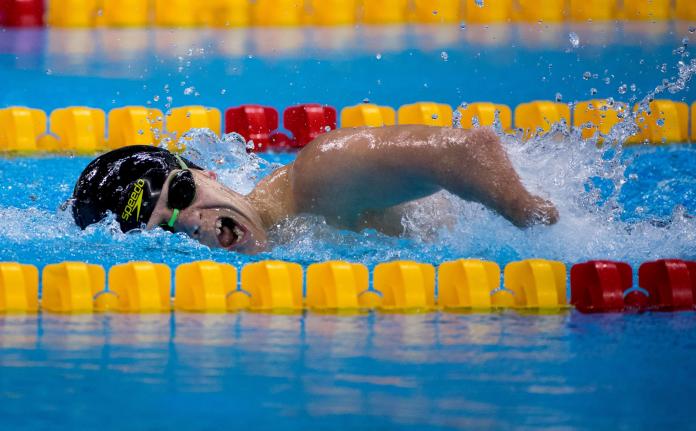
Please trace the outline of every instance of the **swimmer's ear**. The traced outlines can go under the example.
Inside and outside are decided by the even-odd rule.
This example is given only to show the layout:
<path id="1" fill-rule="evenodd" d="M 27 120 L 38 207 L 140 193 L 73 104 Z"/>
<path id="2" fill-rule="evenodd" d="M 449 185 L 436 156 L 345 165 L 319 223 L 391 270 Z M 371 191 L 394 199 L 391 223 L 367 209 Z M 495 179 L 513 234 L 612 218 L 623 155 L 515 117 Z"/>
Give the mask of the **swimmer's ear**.
<path id="1" fill-rule="evenodd" d="M 203 170 L 202 173 L 209 178 L 215 181 L 217 181 L 218 176 L 217 175 L 214 171 L 207 170 Z"/>

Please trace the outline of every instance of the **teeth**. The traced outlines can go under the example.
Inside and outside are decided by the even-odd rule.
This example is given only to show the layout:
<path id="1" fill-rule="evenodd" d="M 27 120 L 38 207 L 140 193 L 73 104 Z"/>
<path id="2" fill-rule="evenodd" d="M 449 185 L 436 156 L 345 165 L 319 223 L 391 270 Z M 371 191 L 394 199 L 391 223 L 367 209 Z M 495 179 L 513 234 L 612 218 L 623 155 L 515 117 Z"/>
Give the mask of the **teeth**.
<path id="1" fill-rule="evenodd" d="M 219 236 L 222 232 L 222 220 L 220 219 L 218 219 L 216 223 L 216 234 Z"/>
<path id="2" fill-rule="evenodd" d="M 234 231 L 235 235 L 236 234 L 238 241 L 242 239 L 244 233 L 239 227 L 235 226 Z"/>

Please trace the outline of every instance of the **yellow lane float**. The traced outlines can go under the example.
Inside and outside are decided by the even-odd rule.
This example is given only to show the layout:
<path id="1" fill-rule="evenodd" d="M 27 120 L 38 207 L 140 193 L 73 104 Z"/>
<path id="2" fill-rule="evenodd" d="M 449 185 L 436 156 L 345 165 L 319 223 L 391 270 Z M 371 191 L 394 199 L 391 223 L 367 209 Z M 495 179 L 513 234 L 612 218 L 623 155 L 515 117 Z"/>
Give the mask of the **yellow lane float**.
<path id="1" fill-rule="evenodd" d="M 175 273 L 175 291 L 174 306 L 176 310 L 200 312 L 223 312 L 228 309 L 227 300 L 229 295 L 235 291 L 237 286 L 237 270 L 232 265 L 210 261 L 198 261 L 178 266 Z"/>
<path id="2" fill-rule="evenodd" d="M 446 309 L 455 308 L 476 308 L 489 309 L 494 305 L 492 301 L 492 292 L 500 286 L 500 268 L 496 263 L 472 259 L 460 259 L 460 260 L 442 263 L 438 270 L 438 292 L 437 305 Z"/>
<path id="3" fill-rule="evenodd" d="M 135 106 L 128 106 L 130 107 L 117 108 L 110 111 L 108 117 L 108 147 L 112 149 L 133 145 L 152 145 L 159 141 L 160 134 L 162 133 L 163 115 L 161 110 Z"/>
<path id="4" fill-rule="evenodd" d="M 380 106 L 373 104 L 361 104 L 344 108 L 341 112 L 341 127 L 381 127 L 395 124 L 395 112 L 393 108 L 386 106 Z"/>
<path id="5" fill-rule="evenodd" d="M 382 299 L 379 308 L 383 310 L 396 311 L 423 311 L 434 308 L 435 302 L 435 270 L 432 265 L 409 261 L 395 261 L 377 265 L 374 270 L 373 281 L 374 289 L 382 294 Z"/>
<path id="6" fill-rule="evenodd" d="M 65 313 L 82 312 L 91 312 L 95 310 L 94 297 L 106 287 L 106 274 L 103 266 L 88 264 L 81 262 L 64 262 L 57 264 L 47 265 L 42 272 L 43 287 L 41 304 L 43 309 L 48 311 Z"/>
<path id="7" fill-rule="evenodd" d="M 501 104 L 497 104 L 486 102 L 477 102 L 458 107 L 457 109 L 461 115 L 461 126 L 465 129 L 471 129 L 476 124 L 480 126 L 493 126 L 497 117 L 503 130 L 508 130 L 512 128 L 512 112 L 509 106 Z"/>
<path id="8" fill-rule="evenodd" d="M 11 312 L 37 312 L 39 307 L 38 300 L 38 285 L 39 281 L 38 270 L 34 265 L 25 265 L 13 262 L 0 262 L 0 313 Z"/>
<path id="9" fill-rule="evenodd" d="M 517 106 L 514 113 L 515 121 L 515 128 L 522 129 L 524 138 L 528 139 L 536 136 L 540 136 L 550 131 L 553 125 L 564 121 L 566 125 L 570 125 L 570 109 L 567 104 L 547 101 L 534 101 L 529 103 L 524 103 Z"/>
<path id="10" fill-rule="evenodd" d="M 241 269 L 241 289 L 249 294 L 249 309 L 253 311 L 265 311 L 295 312 L 303 310 L 303 296 L 302 292 L 303 278 L 303 270 L 301 265 L 282 261 L 264 261 L 256 263 L 248 264 Z"/>
<path id="11" fill-rule="evenodd" d="M 69 107 L 54 110 L 50 115 L 49 120 L 51 133 L 57 138 L 54 150 L 81 153 L 94 153 L 105 149 L 105 132 L 106 116 L 103 110 L 95 108 L 83 107 Z"/>
<path id="12" fill-rule="evenodd" d="M 117 311 L 138 313 L 147 312 L 167 312 L 171 310 L 171 269 L 166 265 L 147 262 L 131 262 L 114 266 L 110 269 L 108 283 L 110 291 L 118 296 Z"/>
<path id="13" fill-rule="evenodd" d="M 420 102 L 412 104 L 404 105 L 398 109 L 398 124 L 416 124 L 446 127 L 451 127 L 453 114 L 452 108 L 448 105 L 430 102 Z"/>
<path id="14" fill-rule="evenodd" d="M 504 271 L 504 282 L 505 288 L 514 294 L 514 306 L 518 308 L 541 309 L 555 309 L 567 307 L 566 278 L 566 267 L 562 262 L 539 259 L 529 259 L 524 261 L 508 263 Z"/>
<path id="15" fill-rule="evenodd" d="M 366 266 L 347 262 L 332 261 L 309 265 L 307 271 L 306 302 L 307 308 L 321 310 L 354 310 L 359 308 L 359 295 L 369 289 L 369 273 Z"/>
<path id="16" fill-rule="evenodd" d="M 647 111 L 640 112 L 640 105 L 636 104 L 634 108 L 634 112 L 639 112 L 636 117 L 636 123 L 640 131 L 633 137 L 628 140 L 632 143 L 649 142 L 655 144 L 665 144 L 679 142 L 685 142 L 689 140 L 689 109 L 686 103 L 667 100 L 653 100 L 649 105 Z"/>
<path id="17" fill-rule="evenodd" d="M 39 138 L 46 133 L 47 119 L 45 112 L 37 109 L 32 109 L 24 107 L 9 107 L 11 108 L 0 109 L 0 151 L 7 151 L 30 152 L 38 150 L 38 143 Z"/>

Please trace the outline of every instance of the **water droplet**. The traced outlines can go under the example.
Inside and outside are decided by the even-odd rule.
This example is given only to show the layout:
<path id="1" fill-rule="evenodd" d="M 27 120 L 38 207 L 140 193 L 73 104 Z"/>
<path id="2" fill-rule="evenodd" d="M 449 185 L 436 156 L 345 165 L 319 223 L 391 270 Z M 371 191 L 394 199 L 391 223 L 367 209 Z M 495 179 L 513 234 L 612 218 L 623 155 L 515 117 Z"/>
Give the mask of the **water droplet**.
<path id="1" fill-rule="evenodd" d="M 330 126 L 325 126 L 324 131 L 326 132 L 330 132 L 332 130 Z"/>
<path id="2" fill-rule="evenodd" d="M 695 33 L 696 31 L 696 26 L 689 26 L 688 30 L 690 34 L 691 33 Z"/>
<path id="3" fill-rule="evenodd" d="M 434 120 L 437 120 L 439 118 L 438 114 L 432 114 L 431 118 Z"/>
<path id="4" fill-rule="evenodd" d="M 448 53 L 446 51 L 442 51 L 440 55 L 443 61 L 447 61 L 448 59 Z"/>
<path id="5" fill-rule="evenodd" d="M 220 94 L 222 95 L 226 94 L 227 89 L 226 91 L 226 89 L 221 89 Z"/>
<path id="6" fill-rule="evenodd" d="M 475 4 L 480 8 L 484 7 L 484 0 L 475 0 Z"/>
<path id="7" fill-rule="evenodd" d="M 370 103 L 370 99 L 366 97 L 362 100 L 362 104 L 363 103 L 367 104 Z"/>
<path id="8" fill-rule="evenodd" d="M 382 56 L 382 54 L 381 53 L 377 53 L 375 57 L 377 60 L 381 60 Z"/>
<path id="9" fill-rule="evenodd" d="M 609 85 L 611 83 L 611 79 L 609 77 L 605 77 L 603 80 L 605 84 Z"/>
<path id="10" fill-rule="evenodd" d="M 580 42 L 579 36 L 574 32 L 570 32 L 568 36 L 569 36 L 569 40 L 571 44 L 574 48 L 577 48 L 579 46 Z"/>
<path id="11" fill-rule="evenodd" d="M 190 95 L 194 94 L 195 90 L 195 87 L 191 86 L 192 87 L 186 87 L 188 88 L 184 89 L 184 94 L 186 95 Z"/>
<path id="12" fill-rule="evenodd" d="M 593 96 L 597 94 L 597 89 L 595 88 L 591 88 L 590 90 L 590 94 Z"/>
<path id="13" fill-rule="evenodd" d="M 466 102 L 461 102 L 459 106 L 461 109 L 466 110 L 468 107 L 468 103 Z"/>
<path id="14" fill-rule="evenodd" d="M 660 118 L 656 120 L 656 124 L 660 127 L 663 127 L 665 123 L 665 119 L 664 118 Z"/>
<path id="15" fill-rule="evenodd" d="M 592 76 L 591 72 L 587 71 L 583 73 L 583 79 L 585 80 L 589 80 Z"/>
<path id="16" fill-rule="evenodd" d="M 622 84 L 618 89 L 619 94 L 625 94 L 627 92 L 627 88 L 628 88 L 626 84 Z"/>
<path id="17" fill-rule="evenodd" d="M 52 69 L 48 68 L 50 69 L 46 69 L 46 75 L 52 75 L 53 73 Z"/>
<path id="18" fill-rule="evenodd" d="M 465 30 L 466 28 L 466 24 L 465 22 L 461 22 L 460 24 L 460 28 L 461 30 Z"/>
<path id="19" fill-rule="evenodd" d="M 660 66 L 660 70 L 662 73 L 666 73 L 668 67 L 666 63 L 664 63 Z"/>
<path id="20" fill-rule="evenodd" d="M 636 84 L 631 84 L 630 87 L 629 87 L 632 92 L 634 92 L 638 89 L 637 88 Z"/>
<path id="21" fill-rule="evenodd" d="M 140 129 L 138 131 L 139 136 L 140 135 L 144 135 L 144 130 Z"/>
<path id="22" fill-rule="evenodd" d="M 563 98 L 562 94 L 558 92 L 555 94 L 555 98 L 556 102 L 561 102 Z"/>
<path id="23" fill-rule="evenodd" d="M 160 96 L 159 95 L 155 95 L 153 98 L 154 101 L 157 102 L 160 100 Z"/>

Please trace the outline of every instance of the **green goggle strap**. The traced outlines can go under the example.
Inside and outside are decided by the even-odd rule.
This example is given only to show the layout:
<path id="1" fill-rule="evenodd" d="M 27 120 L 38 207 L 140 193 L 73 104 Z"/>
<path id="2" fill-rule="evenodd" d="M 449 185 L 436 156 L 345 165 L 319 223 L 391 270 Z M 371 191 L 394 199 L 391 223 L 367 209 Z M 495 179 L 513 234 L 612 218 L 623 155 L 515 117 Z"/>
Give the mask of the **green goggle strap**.
<path id="1" fill-rule="evenodd" d="M 170 219 L 167 224 L 172 229 L 179 215 L 180 211 L 179 209 L 173 209 L 172 215 Z M 182 170 L 186 170 L 189 168 L 188 167 L 178 154 L 174 156 L 177 160 Z"/>
<path id="2" fill-rule="evenodd" d="M 172 229 L 179 215 L 180 211 L 179 209 L 174 209 L 171 217 L 167 224 Z"/>

